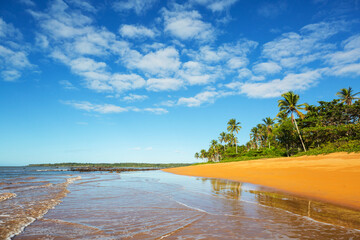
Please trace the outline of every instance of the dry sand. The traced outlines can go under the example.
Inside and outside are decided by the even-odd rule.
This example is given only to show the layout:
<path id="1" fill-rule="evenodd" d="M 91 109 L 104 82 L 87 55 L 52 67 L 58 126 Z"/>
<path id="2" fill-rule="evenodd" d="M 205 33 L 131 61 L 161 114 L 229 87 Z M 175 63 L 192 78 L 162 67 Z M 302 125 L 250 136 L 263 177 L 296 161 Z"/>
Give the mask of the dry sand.
<path id="1" fill-rule="evenodd" d="M 333 153 L 333 154 L 313 156 L 307 156 L 287 158 L 276 158 L 237 162 L 211 164 L 165 169 L 164 171 L 176 174 L 194 176 L 226 179 L 256 184 L 273 188 L 278 190 L 313 199 L 327 202 L 360 210 L 360 153 Z"/>

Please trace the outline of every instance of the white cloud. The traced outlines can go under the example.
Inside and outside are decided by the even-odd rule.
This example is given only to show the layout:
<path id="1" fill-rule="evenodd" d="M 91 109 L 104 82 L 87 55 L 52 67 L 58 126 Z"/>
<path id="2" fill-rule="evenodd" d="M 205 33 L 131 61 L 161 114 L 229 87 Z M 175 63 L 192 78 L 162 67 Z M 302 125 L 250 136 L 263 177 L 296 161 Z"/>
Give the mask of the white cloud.
<path id="1" fill-rule="evenodd" d="M 186 98 L 184 97 L 179 98 L 178 102 L 176 103 L 179 105 L 184 105 L 188 107 L 197 107 L 205 103 L 212 103 L 218 98 L 227 96 L 235 94 L 233 92 L 219 91 L 205 91 L 200 93 L 199 93 L 193 97 Z"/>
<path id="2" fill-rule="evenodd" d="M 0 38 L 11 38 L 11 40 L 15 39 L 18 40 L 22 38 L 23 37 L 20 31 L 17 29 L 11 24 L 6 23 L 0 16 Z"/>
<path id="3" fill-rule="evenodd" d="M 59 81 L 59 84 L 63 86 L 63 88 L 70 90 L 74 90 L 77 89 L 70 81 L 66 80 L 63 80 Z"/>
<path id="4" fill-rule="evenodd" d="M 202 5 L 214 12 L 220 12 L 225 10 L 229 8 L 235 3 L 239 0 L 191 0 L 192 3 L 196 3 L 197 4 Z"/>
<path id="5" fill-rule="evenodd" d="M 75 72 L 79 73 L 80 72 L 87 72 L 92 71 L 97 72 L 97 71 L 101 72 L 105 71 L 107 65 L 103 62 L 97 62 L 92 59 L 81 57 L 83 58 L 78 58 L 71 61 L 70 63 L 71 69 Z"/>
<path id="6" fill-rule="evenodd" d="M 204 65 L 199 62 L 192 61 L 188 61 L 183 64 L 182 68 L 178 73 L 179 76 L 184 79 L 191 85 L 198 85 L 207 84 L 212 81 L 214 81 L 215 75 L 213 74 L 209 74 L 211 73 L 211 69 L 207 68 L 208 67 Z"/>
<path id="7" fill-rule="evenodd" d="M 238 69 L 246 66 L 248 63 L 249 62 L 247 58 L 243 56 L 244 57 L 234 57 L 230 58 L 227 62 L 228 67 L 232 69 Z"/>
<path id="8" fill-rule="evenodd" d="M 143 13 L 152 7 L 157 1 L 158 0 L 125 0 L 121 1 L 118 1 L 113 4 L 115 10 L 119 11 L 120 12 L 124 12 L 132 10 L 138 15 L 142 14 Z"/>
<path id="9" fill-rule="evenodd" d="M 4 81 L 13 81 L 21 77 L 21 73 L 19 71 L 12 69 L 14 70 L 5 70 L 1 72 L 1 75 Z"/>
<path id="10" fill-rule="evenodd" d="M 215 31 L 211 24 L 203 22 L 201 19 L 201 15 L 195 10 L 191 11 L 176 11 L 172 12 L 164 9 L 163 11 L 164 23 L 164 30 L 173 36 L 182 40 L 189 40 L 194 39 L 204 41 L 212 41 L 215 36 Z"/>
<path id="11" fill-rule="evenodd" d="M 143 110 L 147 112 L 149 112 L 160 115 L 161 114 L 165 114 L 169 112 L 165 109 L 163 108 L 144 108 Z"/>
<path id="12" fill-rule="evenodd" d="M 36 6 L 34 2 L 30 0 L 19 0 L 20 2 L 28 6 L 32 7 Z"/>
<path id="13" fill-rule="evenodd" d="M 95 7 L 94 7 L 88 2 L 84 0 L 66 0 L 70 3 L 71 3 L 77 7 L 85 11 L 91 12 L 94 13 L 97 11 Z M 28 1 L 30 0 L 25 0 Z"/>
<path id="14" fill-rule="evenodd" d="M 142 101 L 147 99 L 149 97 L 146 95 L 140 95 L 134 94 L 130 94 L 122 98 L 122 100 L 129 102 Z"/>
<path id="15" fill-rule="evenodd" d="M 143 37 L 154 38 L 155 36 L 155 32 L 152 30 L 143 26 L 129 25 L 124 24 L 119 28 L 119 32 L 123 37 L 132 38 L 145 38 Z"/>
<path id="16" fill-rule="evenodd" d="M 288 74 L 282 79 L 276 79 L 268 82 L 260 83 L 255 83 L 249 82 L 236 84 L 235 82 L 227 86 L 235 89 L 235 87 L 239 88 L 241 94 L 245 94 L 249 97 L 254 98 L 269 98 L 276 97 L 280 96 L 284 92 L 300 90 L 305 90 L 315 85 L 321 77 L 321 70 L 315 70 L 297 74 L 292 73 Z"/>
<path id="17" fill-rule="evenodd" d="M 179 55 L 178 51 L 173 47 L 169 47 L 153 52 L 151 52 L 143 56 L 134 55 L 136 57 L 128 57 L 128 65 L 133 68 L 137 68 L 147 73 L 151 74 L 168 75 L 178 70 L 179 66 L 180 66 Z"/>
<path id="18" fill-rule="evenodd" d="M 360 34 L 359 34 L 352 36 L 344 41 L 342 43 L 344 50 L 343 50 L 328 54 L 329 55 L 325 56 L 327 62 L 333 65 L 339 65 L 351 63 L 358 61 L 360 58 Z"/>
<path id="19" fill-rule="evenodd" d="M 355 75 L 360 76 L 360 63 L 351 63 L 353 64 L 342 65 L 333 67 L 328 73 L 332 75 L 339 76 L 350 76 L 354 77 Z"/>
<path id="20" fill-rule="evenodd" d="M 279 65 L 274 62 L 268 61 L 270 62 L 267 62 L 259 63 L 253 66 L 252 70 L 257 74 L 263 74 L 267 75 L 268 74 L 272 74 L 279 73 L 282 69 Z"/>
<path id="21" fill-rule="evenodd" d="M 338 21 L 336 22 L 322 22 L 314 24 L 310 24 L 305 26 L 301 29 L 299 34 L 292 32 L 282 34 L 279 38 L 265 44 L 264 45 L 262 53 L 263 57 L 268 58 L 279 63 L 282 67 L 291 68 L 301 67 L 311 62 L 321 59 L 335 48 L 335 44 L 325 43 L 328 38 L 338 33 L 347 29 L 348 23 L 343 21 Z"/>
<path id="22" fill-rule="evenodd" d="M 147 80 L 147 89 L 151 91 L 163 91 L 176 90 L 180 89 L 183 85 L 183 81 L 179 79 L 171 78 L 151 78 Z"/>
<path id="23" fill-rule="evenodd" d="M 116 90 L 120 92 L 121 91 L 133 89 L 142 88 L 144 85 L 145 87 L 146 82 L 142 77 L 136 74 L 114 74 L 109 82 L 109 84 L 113 86 L 115 89 Z"/>
<path id="24" fill-rule="evenodd" d="M 93 104 L 89 102 L 85 101 L 66 101 L 62 103 L 72 106 L 77 109 L 83 110 L 88 112 L 92 112 L 104 114 L 117 113 L 129 111 L 127 110 L 129 109 L 110 104 Z"/>
<path id="25" fill-rule="evenodd" d="M 14 51 L 10 49 L 0 45 L 0 58 L 2 62 L 2 64 L 8 67 L 19 69 L 27 68 L 32 66 L 29 61 L 27 57 L 27 53 L 23 51 Z"/>

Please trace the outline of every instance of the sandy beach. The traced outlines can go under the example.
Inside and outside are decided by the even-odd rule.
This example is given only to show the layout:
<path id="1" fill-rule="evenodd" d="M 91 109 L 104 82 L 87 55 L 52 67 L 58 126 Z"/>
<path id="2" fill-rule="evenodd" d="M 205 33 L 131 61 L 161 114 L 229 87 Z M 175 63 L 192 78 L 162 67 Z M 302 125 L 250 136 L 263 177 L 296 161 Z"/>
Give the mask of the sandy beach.
<path id="1" fill-rule="evenodd" d="M 333 153 L 333 154 L 313 156 L 307 156 L 287 158 L 276 158 L 247 161 L 199 165 L 178 168 L 164 169 L 164 171 L 176 174 L 194 176 L 226 179 L 267 186 L 278 190 L 305 197 L 355 209 L 360 211 L 360 193 L 359 189 L 360 177 L 360 153 Z"/>

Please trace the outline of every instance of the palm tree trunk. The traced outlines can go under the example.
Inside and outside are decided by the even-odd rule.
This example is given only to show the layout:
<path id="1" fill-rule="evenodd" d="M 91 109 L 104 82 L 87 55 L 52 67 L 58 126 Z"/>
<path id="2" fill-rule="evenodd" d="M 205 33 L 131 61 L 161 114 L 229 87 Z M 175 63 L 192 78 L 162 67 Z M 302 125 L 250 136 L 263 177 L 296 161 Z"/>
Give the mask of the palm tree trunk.
<path id="1" fill-rule="evenodd" d="M 236 155 L 238 153 L 237 150 L 237 143 L 235 139 L 236 151 Z"/>
<path id="2" fill-rule="evenodd" d="M 296 120 L 293 116 L 292 114 L 292 117 L 294 121 L 296 128 L 297 131 L 302 144 L 304 150 L 306 153 L 306 149 L 303 141 L 298 127 Z"/>

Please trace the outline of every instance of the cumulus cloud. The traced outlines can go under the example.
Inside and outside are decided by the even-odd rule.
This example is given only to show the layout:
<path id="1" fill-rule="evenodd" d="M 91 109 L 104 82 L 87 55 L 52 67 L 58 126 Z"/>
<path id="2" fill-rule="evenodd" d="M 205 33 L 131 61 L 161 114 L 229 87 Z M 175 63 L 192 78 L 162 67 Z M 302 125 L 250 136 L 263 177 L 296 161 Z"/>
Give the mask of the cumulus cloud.
<path id="1" fill-rule="evenodd" d="M 148 37 L 146 38 L 151 38 L 155 37 L 155 32 L 152 30 L 143 26 L 132 25 L 128 25 L 124 24 L 119 28 L 119 32 L 123 37 L 132 38 L 143 38 Z"/>
<path id="2" fill-rule="evenodd" d="M 62 86 L 64 86 L 62 87 L 69 90 L 73 90 L 77 89 L 70 81 L 66 80 L 62 80 L 60 82 L 59 80 L 59 84 Z"/>
<path id="3" fill-rule="evenodd" d="M 120 12 L 124 12 L 133 11 L 138 15 L 142 14 L 146 11 L 150 9 L 157 1 L 158 0 L 124 0 L 122 1 L 116 1 L 113 5 L 115 10 Z"/>
<path id="4" fill-rule="evenodd" d="M 64 101 L 63 103 L 71 106 L 77 109 L 82 110 L 89 112 L 92 112 L 104 114 L 117 113 L 124 112 L 128 111 L 128 109 L 114 105 L 110 104 L 93 104 L 89 102 L 85 101 Z"/>
<path id="5" fill-rule="evenodd" d="M 181 11 L 169 11 L 165 9 L 163 10 L 164 26 L 164 30 L 171 35 L 182 40 L 192 40 L 192 39 L 204 41 L 210 41 L 214 39 L 215 35 L 215 31 L 211 24 L 203 21 L 200 19 L 202 18 L 199 12 L 195 10 L 191 11 L 179 10 Z"/>
<path id="6" fill-rule="evenodd" d="M 204 6 L 214 12 L 220 12 L 225 10 L 229 8 L 239 0 L 191 0 L 190 2 Z"/>
<path id="7" fill-rule="evenodd" d="M 130 94 L 128 95 L 123 97 L 122 100 L 129 102 L 142 101 L 148 99 L 148 97 L 149 96 L 145 95 Z"/>
<path id="8" fill-rule="evenodd" d="M 269 62 L 271 61 L 267 62 L 259 63 L 253 66 L 253 71 L 257 74 L 265 74 L 263 75 L 279 73 L 282 69 L 279 65 L 274 62 Z"/>
<path id="9" fill-rule="evenodd" d="M 197 107 L 205 103 L 212 103 L 218 98 L 227 96 L 235 94 L 233 92 L 225 91 L 221 91 L 211 90 L 209 91 L 204 91 L 197 94 L 193 97 L 187 97 L 189 98 L 182 97 L 178 99 L 177 104 L 180 105 L 184 105 L 188 107 Z"/>
<path id="10" fill-rule="evenodd" d="M 277 97 L 281 95 L 282 93 L 290 91 L 301 90 L 305 90 L 315 85 L 322 75 L 320 70 L 314 70 L 306 72 L 296 74 L 292 73 L 288 74 L 282 79 L 275 79 L 271 81 L 267 82 L 255 83 L 252 82 L 238 83 L 239 84 L 233 83 L 227 87 L 234 88 L 238 88 L 241 93 L 246 95 L 252 98 L 268 98 Z"/>
<path id="11" fill-rule="evenodd" d="M 4 81 L 6 81 L 10 82 L 15 80 L 21 77 L 21 73 L 19 71 L 12 69 L 14 70 L 5 70 L 1 71 L 1 75 Z"/>
<path id="12" fill-rule="evenodd" d="M 142 88 L 146 83 L 144 79 L 140 76 L 135 74 L 113 74 L 109 82 L 117 91 L 121 91 L 133 89 Z"/>
<path id="13" fill-rule="evenodd" d="M 155 114 L 165 114 L 169 112 L 166 109 L 162 108 L 144 108 L 142 109 L 134 107 L 121 107 L 116 105 L 110 104 L 94 104 L 87 101 L 60 101 L 64 104 L 69 105 L 76 109 L 82 110 L 87 112 L 103 114 L 109 114 L 126 112 L 130 111 L 137 112 L 149 112 Z"/>
<path id="14" fill-rule="evenodd" d="M 343 48 L 343 50 L 338 51 L 331 53 L 326 56 L 326 61 L 332 65 L 341 65 L 358 61 L 360 58 L 360 34 L 359 34 L 352 36 L 344 41 L 342 42 Z"/>
<path id="15" fill-rule="evenodd" d="M 27 48 L 18 43 L 22 40 L 22 35 L 20 31 L 11 24 L 7 23 L 0 17 L 0 42 L 1 40 L 0 49 L 0 65 L 1 63 L 0 71 L 2 80 L 7 81 L 14 81 L 21 77 L 23 70 L 32 68 L 35 66 L 29 62 Z"/>
<path id="16" fill-rule="evenodd" d="M 143 56 L 135 54 L 134 57 L 129 57 L 127 61 L 128 61 L 128 66 L 134 68 L 138 68 L 146 73 L 160 75 L 167 75 L 174 72 L 178 70 L 179 66 L 180 66 L 179 55 L 178 51 L 173 47 L 168 47 L 166 48 L 157 50 L 157 51 L 149 53 Z"/>
<path id="17" fill-rule="evenodd" d="M 325 40 L 338 33 L 347 29 L 348 23 L 343 21 L 338 21 L 336 22 L 322 22 L 314 24 L 310 24 L 303 27 L 300 31 L 300 33 L 291 32 L 282 34 L 279 38 L 267 43 L 263 47 L 262 56 L 276 62 L 281 66 L 287 68 L 296 68 L 323 58 L 323 56 L 334 50 L 334 44 L 326 43 Z"/>
<path id="18" fill-rule="evenodd" d="M 183 85 L 183 81 L 179 79 L 171 78 L 151 78 L 147 80 L 147 89 L 151 91 L 156 91 L 154 92 L 163 91 L 176 90 L 180 89 Z"/>

